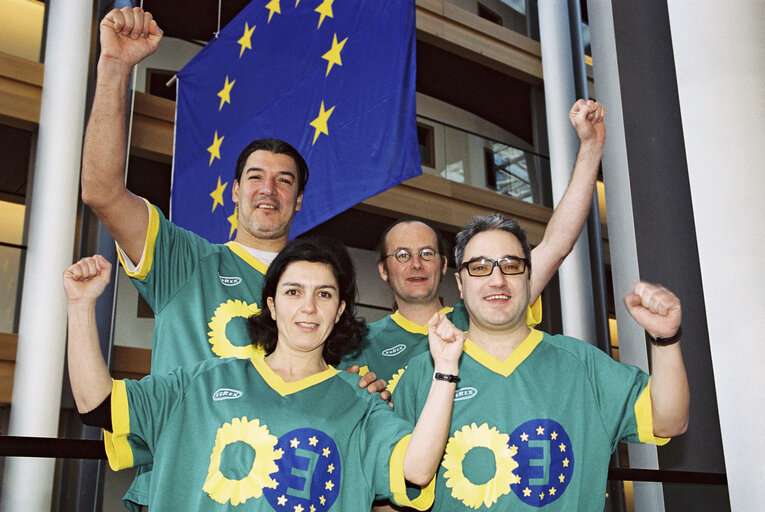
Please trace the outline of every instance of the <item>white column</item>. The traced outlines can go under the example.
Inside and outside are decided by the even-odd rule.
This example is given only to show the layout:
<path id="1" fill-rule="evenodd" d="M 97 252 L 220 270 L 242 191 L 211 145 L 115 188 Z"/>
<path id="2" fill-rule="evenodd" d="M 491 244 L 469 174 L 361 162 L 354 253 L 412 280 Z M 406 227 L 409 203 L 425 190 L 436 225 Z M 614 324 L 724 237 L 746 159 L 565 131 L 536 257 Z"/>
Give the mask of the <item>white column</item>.
<path id="1" fill-rule="evenodd" d="M 630 290 L 639 275 L 636 240 L 625 133 L 613 16 L 610 1 L 590 0 L 588 5 L 594 78 L 597 85 L 598 98 L 607 108 L 606 124 L 607 140 L 604 150 L 603 163 L 609 231 L 609 243 L 611 260 L 613 289 L 617 296 L 624 290 Z M 622 300 L 616 298 L 615 304 L 620 344 L 619 349 L 620 361 L 640 367 L 647 372 L 649 368 L 643 329 L 631 319 Z M 651 482 L 634 482 L 634 510 L 658 512 L 664 511 L 662 484 Z M 657 446 L 649 444 L 628 444 L 630 467 L 645 469 L 659 469 Z"/>
<path id="2" fill-rule="evenodd" d="M 57 437 L 58 431 L 66 331 L 66 301 L 62 285 L 62 272 L 72 262 L 85 104 L 93 3 L 87 0 L 55 0 L 49 3 L 44 77 L 35 170 L 32 187 L 35 198 L 29 208 L 29 232 L 20 315 L 19 334 L 9 430 L 7 434 L 15 436 Z M 0 509 L 9 512 L 15 511 L 48 512 L 51 506 L 54 466 L 54 459 L 6 458 Z"/>
<path id="3" fill-rule="evenodd" d="M 731 510 L 760 510 L 765 502 L 765 445 L 759 441 L 760 428 L 765 422 L 765 345 L 762 338 L 765 327 L 765 281 L 762 262 L 765 250 L 765 99 L 765 33 L 763 26 L 765 3 L 759 0 L 744 0 L 733 3 L 705 0 L 667 0 L 680 105 L 703 284 L 704 298 L 730 500 Z"/>
<path id="4" fill-rule="evenodd" d="M 550 0 L 538 3 L 544 82 L 546 115 L 549 138 L 550 162 L 554 204 L 557 206 L 569 183 L 578 148 L 578 140 L 568 118 L 568 113 L 575 100 L 575 92 L 571 41 L 567 0 Z M 558 272 L 560 287 L 563 333 L 595 344 L 597 340 L 595 328 L 593 298 L 587 234 L 585 229 L 570 255 L 565 259 Z"/>

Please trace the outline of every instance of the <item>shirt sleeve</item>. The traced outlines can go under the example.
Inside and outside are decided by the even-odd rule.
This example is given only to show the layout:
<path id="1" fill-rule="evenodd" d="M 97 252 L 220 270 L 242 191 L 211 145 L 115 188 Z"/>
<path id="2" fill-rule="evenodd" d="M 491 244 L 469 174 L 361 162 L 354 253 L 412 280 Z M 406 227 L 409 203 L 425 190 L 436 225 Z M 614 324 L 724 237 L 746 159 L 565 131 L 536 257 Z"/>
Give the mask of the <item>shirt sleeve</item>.
<path id="1" fill-rule="evenodd" d="M 595 386 L 595 391 L 604 424 L 611 437 L 613 450 L 618 442 L 666 444 L 670 439 L 653 436 L 650 390 L 650 377 L 637 367 L 617 362 L 601 351 L 593 350 L 590 353 L 590 374 Z"/>
<path id="2" fill-rule="evenodd" d="M 165 425 L 169 422 L 181 401 L 188 386 L 188 375 L 184 370 L 180 369 L 167 376 L 147 376 L 139 381 L 131 380 L 113 380 L 111 406 L 112 432 L 105 431 L 105 447 L 110 466 L 114 471 L 153 462 L 154 454 Z"/>
<path id="3" fill-rule="evenodd" d="M 362 461 L 365 473 L 372 484 L 376 498 L 390 498 L 399 505 L 413 508 L 417 510 L 426 510 L 432 506 L 434 495 L 435 477 L 429 486 L 422 490 L 408 491 L 404 476 L 403 463 L 413 428 L 413 423 L 395 414 L 385 402 L 378 400 L 373 400 L 362 431 L 361 441 Z"/>
<path id="4" fill-rule="evenodd" d="M 211 244 L 197 235 L 175 225 L 166 219 L 159 209 L 147 202 L 149 209 L 149 223 L 142 257 L 137 267 L 126 260 L 122 251 L 118 249 L 118 255 L 123 266 L 139 292 L 155 313 L 160 312 L 183 285 L 195 269 L 199 261 L 204 255 L 212 250 Z"/>

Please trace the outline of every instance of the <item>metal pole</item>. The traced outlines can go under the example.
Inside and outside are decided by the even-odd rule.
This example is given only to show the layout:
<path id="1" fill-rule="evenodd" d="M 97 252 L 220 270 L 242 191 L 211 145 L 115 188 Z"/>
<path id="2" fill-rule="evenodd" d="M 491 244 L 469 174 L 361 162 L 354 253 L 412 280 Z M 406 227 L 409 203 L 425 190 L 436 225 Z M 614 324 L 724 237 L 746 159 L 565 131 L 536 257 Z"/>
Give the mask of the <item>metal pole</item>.
<path id="1" fill-rule="evenodd" d="M 549 138 L 551 174 L 554 204 L 558 204 L 568 185 L 576 157 L 578 144 L 568 119 L 568 113 L 575 99 L 572 53 L 567 1 L 563 0 L 539 2 L 539 14 L 547 121 Z M 562 264 L 558 273 L 560 285 L 563 333 L 593 343 L 596 338 L 589 258 L 588 238 L 586 231 L 580 237 L 571 253 Z"/>

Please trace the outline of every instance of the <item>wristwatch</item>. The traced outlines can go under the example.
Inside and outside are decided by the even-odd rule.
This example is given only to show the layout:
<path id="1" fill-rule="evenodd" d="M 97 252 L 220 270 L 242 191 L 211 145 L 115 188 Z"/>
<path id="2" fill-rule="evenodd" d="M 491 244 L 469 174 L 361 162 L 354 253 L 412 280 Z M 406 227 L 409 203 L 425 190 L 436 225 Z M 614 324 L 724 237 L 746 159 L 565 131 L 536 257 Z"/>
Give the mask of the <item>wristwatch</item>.
<path id="1" fill-rule="evenodd" d="M 646 333 L 647 339 L 653 344 L 657 346 L 666 346 L 671 345 L 678 342 L 682 335 L 682 328 L 679 326 L 677 331 L 673 336 L 666 338 L 653 338 L 650 334 Z"/>
<path id="2" fill-rule="evenodd" d="M 461 379 L 455 375 L 445 374 L 434 371 L 433 380 L 444 381 L 452 383 L 459 383 Z"/>

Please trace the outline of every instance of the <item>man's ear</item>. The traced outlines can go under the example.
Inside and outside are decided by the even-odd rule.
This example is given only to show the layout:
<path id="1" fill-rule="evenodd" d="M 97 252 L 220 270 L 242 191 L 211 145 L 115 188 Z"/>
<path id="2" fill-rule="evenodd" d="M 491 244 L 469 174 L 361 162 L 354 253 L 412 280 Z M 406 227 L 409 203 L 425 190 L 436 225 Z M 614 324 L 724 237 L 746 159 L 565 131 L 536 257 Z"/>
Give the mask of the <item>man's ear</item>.
<path id="1" fill-rule="evenodd" d="M 301 192 L 301 194 L 297 196 L 295 204 L 295 211 L 299 211 L 300 210 L 302 206 L 303 195 Z"/>
<path id="2" fill-rule="evenodd" d="M 274 302 L 273 297 L 268 297 L 267 300 L 267 306 L 270 312 L 271 318 L 275 321 L 276 321 L 276 317 L 275 306 Z"/>
<path id="3" fill-rule="evenodd" d="M 238 196 L 239 188 L 239 181 L 235 179 L 234 179 L 231 191 L 232 193 L 232 201 L 236 204 L 238 204 L 239 200 Z"/>
<path id="4" fill-rule="evenodd" d="M 380 261 L 379 263 L 378 261 L 378 269 L 381 279 L 387 283 L 388 281 L 388 274 L 386 266 L 384 261 Z"/>
<path id="5" fill-rule="evenodd" d="M 445 276 L 447 269 L 448 261 L 446 256 L 442 256 L 442 265 L 441 272 L 442 276 Z"/>
<path id="6" fill-rule="evenodd" d="M 463 294 L 462 291 L 462 284 L 460 274 L 459 272 L 455 272 L 455 277 L 460 294 L 460 298 L 464 300 Z"/>

